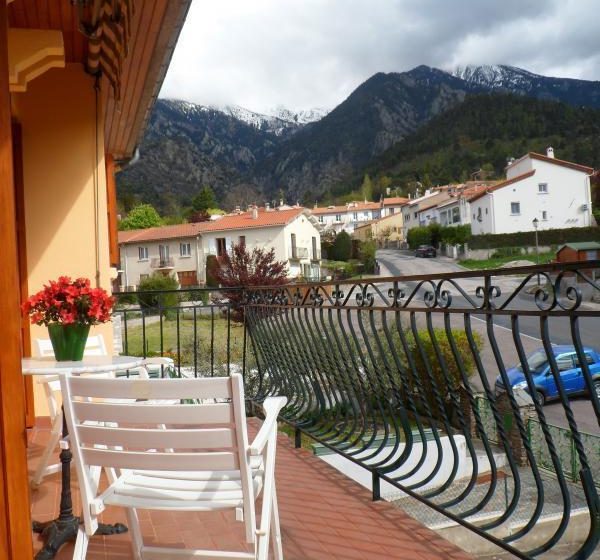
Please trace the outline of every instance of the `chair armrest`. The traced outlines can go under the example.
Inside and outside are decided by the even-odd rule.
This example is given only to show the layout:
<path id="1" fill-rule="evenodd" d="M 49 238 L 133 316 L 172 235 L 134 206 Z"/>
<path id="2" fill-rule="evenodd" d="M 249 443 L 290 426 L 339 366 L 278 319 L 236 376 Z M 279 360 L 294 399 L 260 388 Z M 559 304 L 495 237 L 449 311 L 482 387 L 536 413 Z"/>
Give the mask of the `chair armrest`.
<path id="1" fill-rule="evenodd" d="M 287 397 L 267 397 L 262 404 L 262 406 L 265 412 L 265 419 L 260 429 L 249 448 L 250 455 L 254 456 L 262 454 L 264 448 L 273 429 L 276 429 L 278 415 L 287 402 Z"/>
<path id="2" fill-rule="evenodd" d="M 166 357 L 152 357 L 148 358 L 144 358 L 144 365 L 174 365 L 174 361 L 172 358 Z"/>

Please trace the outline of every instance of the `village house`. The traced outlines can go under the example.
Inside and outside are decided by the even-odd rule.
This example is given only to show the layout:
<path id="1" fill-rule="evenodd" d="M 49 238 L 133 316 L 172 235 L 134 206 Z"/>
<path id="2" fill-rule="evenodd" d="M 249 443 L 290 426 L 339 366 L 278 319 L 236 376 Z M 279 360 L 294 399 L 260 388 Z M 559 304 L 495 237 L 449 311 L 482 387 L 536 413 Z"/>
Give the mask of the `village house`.
<path id="1" fill-rule="evenodd" d="M 555 158 L 553 149 L 549 147 L 545 155 L 530 152 L 519 159 L 510 163 L 506 169 L 506 180 L 472 197 L 470 203 L 472 231 L 475 235 L 488 233 L 495 234 L 534 230 L 534 218 L 540 230 L 593 226 L 590 187 L 590 178 L 593 168 Z"/>
<path id="2" fill-rule="evenodd" d="M 320 275 L 320 235 L 316 220 L 307 209 L 299 207 L 291 208 L 285 209 L 254 208 L 246 212 L 233 213 L 207 222 L 182 224 L 119 232 L 119 244 L 121 261 L 120 284 L 122 289 L 134 290 L 141 280 L 156 272 L 175 275 L 182 287 L 205 285 L 206 277 L 206 260 L 210 254 L 220 259 L 230 252 L 234 244 L 244 244 L 250 251 L 256 248 L 267 249 L 274 248 L 276 259 L 286 263 L 290 277 L 295 278 L 301 276 L 307 279 L 318 279 Z"/>
<path id="3" fill-rule="evenodd" d="M 361 241 L 374 240 L 381 247 L 385 246 L 386 242 L 400 242 L 404 240 L 402 233 L 403 231 L 403 216 L 401 211 L 364 224 L 357 226 L 353 233 L 353 237 Z"/>
<path id="4" fill-rule="evenodd" d="M 434 222 L 438 222 L 437 205 L 449 200 L 448 186 L 445 186 L 427 190 L 424 195 L 410 201 L 402 207 L 403 221 L 403 238 L 406 239 L 409 230 L 416 227 L 424 227 Z"/>
<path id="5" fill-rule="evenodd" d="M 397 213 L 409 200 L 403 197 L 388 197 L 379 202 L 350 202 L 345 205 L 331 206 L 320 208 L 316 206 L 310 211 L 317 219 L 322 231 L 332 231 L 337 234 L 343 230 L 350 234 L 361 224 Z"/>
<path id="6" fill-rule="evenodd" d="M 449 191 L 450 199 L 437 205 L 437 210 L 440 225 L 445 227 L 449 226 L 470 225 L 471 221 L 470 201 L 495 183 L 492 182 L 482 184 L 479 183 L 473 184 L 468 183 L 459 185 L 456 188 Z"/>

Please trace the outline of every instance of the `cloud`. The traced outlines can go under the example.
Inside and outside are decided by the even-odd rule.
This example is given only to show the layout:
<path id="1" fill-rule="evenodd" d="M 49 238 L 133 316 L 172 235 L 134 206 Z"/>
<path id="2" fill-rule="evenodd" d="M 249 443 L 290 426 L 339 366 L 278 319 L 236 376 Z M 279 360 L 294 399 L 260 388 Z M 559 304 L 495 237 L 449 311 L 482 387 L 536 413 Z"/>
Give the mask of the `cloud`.
<path id="1" fill-rule="evenodd" d="M 541 74 L 596 80 L 600 78 L 600 37 L 592 16 L 596 11 L 596 0 L 381 0 L 220 0 L 214 3 L 195 0 L 192 4 L 161 93 L 162 97 L 176 97 L 203 104 L 237 104 L 254 110 L 265 111 L 279 104 L 292 108 L 334 107 L 375 72 L 403 72 L 421 63 L 447 69 L 466 64 L 511 64 Z"/>

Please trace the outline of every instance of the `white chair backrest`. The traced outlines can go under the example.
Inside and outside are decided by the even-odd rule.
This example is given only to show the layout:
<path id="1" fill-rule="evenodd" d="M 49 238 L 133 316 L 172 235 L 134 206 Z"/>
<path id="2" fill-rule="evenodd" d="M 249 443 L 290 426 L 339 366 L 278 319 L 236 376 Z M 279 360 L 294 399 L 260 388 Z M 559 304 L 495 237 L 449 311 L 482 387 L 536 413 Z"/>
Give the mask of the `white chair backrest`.
<path id="1" fill-rule="evenodd" d="M 65 413 L 67 419 L 74 457 L 82 489 L 84 503 L 92 503 L 98 494 L 93 483 L 90 467 L 96 466 L 138 470 L 183 471 L 211 471 L 211 481 L 227 480 L 233 470 L 242 481 L 244 516 L 247 523 L 254 523 L 254 493 L 249 459 L 242 377 L 237 373 L 230 377 L 212 378 L 139 379 L 62 376 L 61 383 Z"/>
<path id="2" fill-rule="evenodd" d="M 98 335 L 88 336 L 84 352 L 84 356 L 107 356 L 107 350 L 105 345 L 103 336 L 99 333 Z M 35 340 L 38 357 L 50 357 L 54 356 L 54 353 L 50 339 L 41 339 L 39 338 Z"/>

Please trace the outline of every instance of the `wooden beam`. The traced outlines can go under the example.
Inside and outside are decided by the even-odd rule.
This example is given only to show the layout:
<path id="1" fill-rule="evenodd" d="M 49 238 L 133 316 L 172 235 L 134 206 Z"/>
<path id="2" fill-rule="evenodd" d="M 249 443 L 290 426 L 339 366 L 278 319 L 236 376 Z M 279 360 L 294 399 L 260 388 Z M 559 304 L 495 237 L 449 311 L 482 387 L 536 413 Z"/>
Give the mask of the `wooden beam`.
<path id="1" fill-rule="evenodd" d="M 2 345 L 0 356 L 0 464 L 0 533 L 2 558 L 10 560 L 30 558 L 32 554 L 32 543 L 28 476 L 27 472 L 24 388 L 21 366 L 21 322 L 16 231 L 16 213 L 14 191 L 12 142 L 8 55 L 8 20 L 6 2 L 0 2 L 0 245 L 3 255 L 3 265 L 0 269 L 0 338 Z"/>
<path id="2" fill-rule="evenodd" d="M 28 297 L 28 276 L 26 242 L 25 205 L 23 170 L 22 135 L 21 125 L 13 120 L 12 127 L 13 161 L 14 185 L 17 229 L 17 237 L 19 268 L 20 294 L 20 301 L 25 301 Z M 32 428 L 35 424 L 33 381 L 32 376 L 25 376 L 24 380 L 25 390 L 26 422 L 27 428 Z M 22 321 L 22 357 L 31 357 L 30 321 L 25 317 Z"/>
<path id="3" fill-rule="evenodd" d="M 109 247 L 110 265 L 119 268 L 120 264 L 118 241 L 117 206 L 117 198 L 115 174 L 115 163 L 112 155 L 107 154 L 105 159 L 106 163 L 107 212 L 108 217 L 109 239 Z"/>

